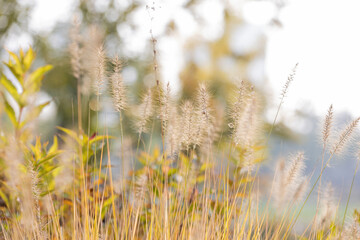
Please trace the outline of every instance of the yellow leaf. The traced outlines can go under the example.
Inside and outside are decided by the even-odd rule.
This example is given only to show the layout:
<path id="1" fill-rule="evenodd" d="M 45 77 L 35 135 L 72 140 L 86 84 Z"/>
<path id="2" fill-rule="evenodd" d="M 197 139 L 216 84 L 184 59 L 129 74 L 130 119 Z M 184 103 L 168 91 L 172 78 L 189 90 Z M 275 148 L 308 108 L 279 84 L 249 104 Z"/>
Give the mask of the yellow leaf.
<path id="1" fill-rule="evenodd" d="M 34 59 L 35 59 L 35 54 L 32 48 L 30 47 L 23 59 L 24 71 L 28 71 L 30 68 L 32 64 Z"/>

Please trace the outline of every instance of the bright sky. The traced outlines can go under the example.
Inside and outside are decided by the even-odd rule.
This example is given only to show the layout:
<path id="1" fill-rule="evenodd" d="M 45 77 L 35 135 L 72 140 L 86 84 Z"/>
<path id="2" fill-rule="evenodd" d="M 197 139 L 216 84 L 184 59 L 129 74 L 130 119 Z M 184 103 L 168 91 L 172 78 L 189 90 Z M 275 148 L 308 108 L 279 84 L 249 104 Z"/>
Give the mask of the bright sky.
<path id="1" fill-rule="evenodd" d="M 289 110 L 304 108 L 319 115 L 323 115 L 331 103 L 337 111 L 348 111 L 355 115 L 360 117 L 360 70 L 360 0 L 294 0 L 281 11 L 280 19 L 283 24 L 283 28 L 267 28 L 266 26 L 275 14 L 275 6 L 269 1 L 244 1 L 228 0 L 229 4 L 233 4 L 233 11 L 240 3 L 245 3 L 240 11 L 245 20 L 250 24 L 260 26 L 265 31 L 267 38 L 265 58 L 265 73 L 269 81 L 269 88 L 274 96 L 274 104 L 278 102 L 278 97 L 287 76 L 295 64 L 299 63 L 297 75 L 291 87 L 284 106 Z M 206 27 L 199 29 L 192 16 L 185 11 L 182 7 L 186 0 L 172 1 L 159 0 L 159 5 L 153 25 L 154 33 L 161 33 L 156 26 L 163 25 L 171 18 L 177 23 L 181 33 L 179 38 L 172 36 L 159 39 L 158 48 L 162 52 L 160 62 L 164 65 L 162 75 L 167 79 L 172 79 L 172 84 L 176 85 L 185 57 L 181 50 L 184 39 L 192 34 L 199 32 L 205 36 L 216 37 L 216 33 L 221 33 L 221 23 L 223 7 L 220 0 L 205 0 L 197 9 L 197 15 L 207 20 Z M 68 21 L 74 7 L 73 0 L 52 1 L 46 0 L 36 0 L 36 6 L 31 16 L 30 26 L 33 31 L 46 31 L 54 26 L 57 21 Z M 119 34 L 129 34 L 129 50 L 134 49 L 139 51 L 146 46 L 138 41 L 149 36 L 149 17 L 144 9 L 133 14 L 140 26 L 143 26 L 143 33 L 131 33 L 127 25 L 121 25 L 118 29 Z M 25 36 L 23 42 L 32 42 Z M 136 41 L 140 44 L 133 46 Z M 124 3 L 130 1 L 119 1 Z"/>
<path id="2" fill-rule="evenodd" d="M 360 1 L 356 0 L 298 0 L 282 11 L 281 19 L 284 25 L 283 29 L 269 33 L 269 40 L 267 44 L 266 65 L 266 70 L 274 90 L 280 89 L 288 74 L 296 62 L 299 62 L 298 74 L 290 91 L 286 106 L 302 106 L 311 103 L 313 109 L 317 113 L 324 113 L 330 104 L 334 104 L 335 110 L 346 110 L 357 116 L 360 116 L 360 95 L 359 91 L 360 85 L 360 13 Z"/>

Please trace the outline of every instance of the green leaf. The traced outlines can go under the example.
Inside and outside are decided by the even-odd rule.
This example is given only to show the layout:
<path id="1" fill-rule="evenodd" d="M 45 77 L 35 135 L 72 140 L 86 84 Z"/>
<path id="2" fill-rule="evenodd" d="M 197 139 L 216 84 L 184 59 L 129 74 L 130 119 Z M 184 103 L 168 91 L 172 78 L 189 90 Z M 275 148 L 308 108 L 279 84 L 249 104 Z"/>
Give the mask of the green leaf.
<path id="1" fill-rule="evenodd" d="M 91 145 L 96 142 L 104 140 L 107 138 L 111 139 L 115 139 L 114 138 L 113 136 L 97 136 L 93 138 L 89 141 L 90 146 Z"/>
<path id="2" fill-rule="evenodd" d="M 20 97 L 16 88 L 10 80 L 4 75 L 2 75 L 0 79 L 0 83 L 4 86 L 7 91 L 16 101 L 20 106 Z"/>
<path id="3" fill-rule="evenodd" d="M 62 153 L 62 151 L 59 151 L 49 154 L 45 157 L 39 160 L 35 165 L 36 168 L 46 162 L 50 160 L 51 160 L 56 157 L 60 154 Z"/>
<path id="4" fill-rule="evenodd" d="M 18 72 L 17 67 L 16 69 L 16 65 L 15 65 L 11 62 L 9 61 L 8 63 L 4 62 L 3 62 L 8 68 L 16 78 L 23 87 L 23 80 L 21 72 Z"/>
<path id="5" fill-rule="evenodd" d="M 24 57 L 24 52 L 22 48 L 21 47 L 19 52 L 20 54 L 20 59 L 22 60 Z"/>
<path id="6" fill-rule="evenodd" d="M 45 107 L 49 104 L 50 104 L 51 101 L 48 101 L 44 103 L 37 106 L 28 113 L 24 121 L 22 123 L 21 121 L 20 127 L 22 127 L 39 116 L 43 109 Z"/>
<path id="7" fill-rule="evenodd" d="M 36 141 L 35 145 L 32 145 L 30 146 L 32 151 L 35 156 L 36 161 L 37 160 L 40 159 L 42 154 L 41 143 L 40 137 L 36 137 Z"/>
<path id="8" fill-rule="evenodd" d="M 29 79 L 25 82 L 24 91 L 25 92 L 28 94 L 30 94 L 39 91 L 41 84 L 41 82 L 44 76 L 44 74 L 51 70 L 54 67 L 50 65 L 46 65 L 37 69 L 33 72 L 30 75 Z"/>
<path id="9" fill-rule="evenodd" d="M 205 179 L 205 175 L 201 175 L 196 178 L 196 182 L 200 183 L 204 181 Z"/>
<path id="10" fill-rule="evenodd" d="M 117 197 L 115 194 L 113 197 L 110 197 L 104 201 L 103 206 L 104 207 L 110 206 L 109 205 L 113 202 L 111 201 L 115 201 Z"/>
<path id="11" fill-rule="evenodd" d="M 178 172 L 178 169 L 176 168 L 171 168 L 168 172 L 168 176 L 171 176 Z"/>
<path id="12" fill-rule="evenodd" d="M 207 169 L 212 167 L 214 165 L 211 163 L 206 163 L 202 164 L 202 165 L 200 169 L 201 172 L 206 170 Z"/>
<path id="13" fill-rule="evenodd" d="M 191 163 L 188 157 L 182 153 L 181 152 L 180 157 L 182 164 L 186 167 L 184 168 L 189 168 Z"/>
<path id="14" fill-rule="evenodd" d="M 48 189 L 46 189 L 48 190 L 40 193 L 40 197 L 43 197 L 55 191 L 55 188 L 53 187 Z"/>
<path id="15" fill-rule="evenodd" d="M 20 60 L 16 54 L 15 53 L 8 50 L 7 51 L 11 57 L 12 57 L 16 64 L 17 65 L 21 66 L 21 64 Z"/>
<path id="16" fill-rule="evenodd" d="M 68 129 L 61 127 L 58 126 L 57 128 L 62 131 L 75 140 L 80 144 L 81 144 L 81 142 L 79 138 L 77 133 L 69 129 Z"/>
<path id="17" fill-rule="evenodd" d="M 30 68 L 35 58 L 35 54 L 32 48 L 30 47 L 28 51 L 26 53 L 25 57 L 23 59 L 24 71 L 28 71 Z"/>
<path id="18" fill-rule="evenodd" d="M 22 65 L 20 60 L 16 54 L 10 51 L 8 51 L 9 55 L 12 57 L 15 62 L 15 65 L 9 58 L 9 62 L 10 63 L 6 64 L 16 77 L 17 77 L 20 82 L 23 82 L 20 79 L 24 72 L 23 73 Z"/>
<path id="19" fill-rule="evenodd" d="M 109 208 L 112 203 L 112 202 L 116 200 L 117 196 L 112 196 L 114 197 L 109 197 L 109 198 L 105 200 L 102 206 L 102 211 L 101 216 L 102 220 L 105 216 L 105 212 L 106 213 L 108 208 Z"/>
<path id="20" fill-rule="evenodd" d="M 3 96 L 5 104 L 5 110 L 9 118 L 15 127 L 18 125 L 17 119 L 16 118 L 15 113 L 13 109 L 6 99 L 5 98 L 4 96 Z"/>
<path id="21" fill-rule="evenodd" d="M 44 176 L 50 173 L 59 167 L 57 166 L 53 166 L 51 167 L 50 167 L 40 174 L 39 173 L 38 179 L 40 179 Z"/>
<path id="22" fill-rule="evenodd" d="M 3 191 L 2 192 L 0 188 L 0 196 L 3 200 L 8 208 L 11 207 L 9 205 L 9 201 L 6 195 Z"/>
<path id="23" fill-rule="evenodd" d="M 58 149 L 58 141 L 57 136 L 54 136 L 53 140 L 53 144 L 50 148 L 48 152 L 50 154 L 56 152 Z"/>

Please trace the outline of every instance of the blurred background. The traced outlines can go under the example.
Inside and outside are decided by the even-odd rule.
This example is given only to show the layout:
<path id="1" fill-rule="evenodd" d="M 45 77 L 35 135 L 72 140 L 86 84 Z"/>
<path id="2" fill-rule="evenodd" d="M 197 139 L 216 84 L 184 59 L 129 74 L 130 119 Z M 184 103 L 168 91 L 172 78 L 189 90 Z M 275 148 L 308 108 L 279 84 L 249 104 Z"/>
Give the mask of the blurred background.
<path id="1" fill-rule="evenodd" d="M 295 79 L 291 85 L 270 143 L 271 157 L 265 162 L 264 173 L 273 169 L 274 161 L 279 157 L 298 150 L 304 150 L 308 160 L 308 172 L 313 169 L 309 166 L 321 156 L 321 147 L 319 139 L 319 122 L 325 115 L 330 104 L 334 105 L 338 127 L 344 126 L 353 117 L 360 116 L 359 72 L 360 44 L 360 2 L 356 0 L 178 0 L 97 0 L 0 0 L 0 54 L 3 61 L 9 58 L 5 49 L 17 52 L 20 48 L 27 49 L 31 44 L 37 54 L 37 65 L 48 63 L 56 66 L 45 79 L 41 99 L 51 99 L 52 103 L 41 116 L 43 123 L 39 131 L 45 138 L 54 134 L 55 126 L 72 127 L 74 116 L 72 107 L 76 99 L 76 81 L 71 72 L 68 46 L 70 42 L 69 34 L 74 16 L 78 17 L 81 23 L 81 32 L 97 30 L 110 58 L 118 54 L 124 63 L 123 76 L 136 102 L 144 86 L 150 87 L 154 84 L 152 44 L 150 30 L 157 41 L 156 45 L 160 77 L 164 82 L 168 82 L 178 99 L 190 98 L 199 81 L 207 81 L 213 95 L 221 102 L 228 101 L 227 96 L 236 81 L 246 80 L 252 83 L 265 99 L 264 119 L 271 124 L 275 116 L 282 88 L 295 64 L 299 63 Z M 347 196 L 355 164 L 354 147 L 340 161 L 334 160 L 323 178 L 332 182 L 335 187 L 343 192 L 341 196 Z M 359 176 L 355 183 L 350 212 L 360 203 Z M 108 114 L 106 120 L 108 126 L 117 125 L 117 119 Z"/>

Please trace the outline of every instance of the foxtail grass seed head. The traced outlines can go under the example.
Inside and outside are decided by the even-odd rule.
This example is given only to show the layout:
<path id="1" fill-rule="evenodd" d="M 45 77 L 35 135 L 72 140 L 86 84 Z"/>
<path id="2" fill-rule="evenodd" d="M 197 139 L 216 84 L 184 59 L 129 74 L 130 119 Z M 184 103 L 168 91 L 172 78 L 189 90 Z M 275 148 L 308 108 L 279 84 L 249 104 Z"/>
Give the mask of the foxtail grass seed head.
<path id="1" fill-rule="evenodd" d="M 208 159 L 208 155 L 209 157 L 213 152 L 213 148 L 215 141 L 219 140 L 221 138 L 221 134 L 224 126 L 224 111 L 220 108 L 217 109 L 212 111 L 213 113 L 211 116 L 212 121 L 210 126 L 206 132 L 205 131 L 205 136 L 203 140 L 201 151 L 201 159 Z"/>
<path id="2" fill-rule="evenodd" d="M 144 204 L 146 199 L 147 185 L 149 181 L 148 177 L 146 173 L 143 173 L 136 177 L 135 187 L 134 204 L 134 205 L 138 207 Z"/>
<path id="3" fill-rule="evenodd" d="M 28 166 L 28 170 L 31 181 L 32 198 L 34 203 L 33 204 L 34 216 L 35 214 L 37 228 L 38 232 L 41 236 L 45 236 L 45 232 L 43 232 L 43 228 L 44 228 L 42 221 L 40 209 L 40 195 L 41 193 L 39 187 L 39 182 L 38 173 L 33 164 L 30 160 Z"/>
<path id="4" fill-rule="evenodd" d="M 114 69 L 110 77 L 111 83 L 111 90 L 113 103 L 116 111 L 120 112 L 125 109 L 127 104 L 126 95 L 126 88 L 124 84 L 122 75 L 121 74 L 121 70 L 122 66 L 120 60 L 117 55 L 113 60 Z"/>
<path id="5" fill-rule="evenodd" d="M 197 118 L 193 104 L 189 101 L 185 101 L 181 107 L 181 123 L 182 129 L 181 138 L 181 144 L 184 150 L 189 150 L 190 146 L 197 143 L 197 137 L 196 135 L 198 131 L 198 123 Z"/>
<path id="6" fill-rule="evenodd" d="M 169 129 L 167 127 L 169 119 L 170 113 L 170 109 L 172 106 L 173 105 L 171 97 L 171 92 L 170 83 L 167 83 L 166 88 L 163 87 L 161 83 L 160 91 L 159 96 L 160 94 L 159 109 L 160 113 L 159 113 L 162 126 L 161 127 L 163 128 L 163 132 L 165 132 Z"/>
<path id="7" fill-rule="evenodd" d="M 236 92 L 236 96 L 234 100 L 230 103 L 231 105 L 230 111 L 229 113 L 230 119 L 229 128 L 233 130 L 236 129 L 236 126 L 241 115 L 244 105 L 245 97 L 246 93 L 246 89 L 245 82 L 242 80 L 237 88 Z"/>
<path id="8" fill-rule="evenodd" d="M 289 87 L 292 81 L 294 80 L 296 73 L 298 65 L 298 64 L 297 62 L 293 69 L 291 73 L 290 73 L 286 82 L 284 86 L 283 87 L 280 97 L 281 99 L 281 104 L 284 100 L 284 99 L 286 96 L 288 92 Z"/>
<path id="9" fill-rule="evenodd" d="M 211 138 L 211 134 L 214 127 L 214 119 L 210 103 L 211 98 L 206 85 L 202 83 L 201 85 L 200 83 L 197 93 L 197 99 L 196 104 L 197 108 L 196 110 L 198 123 L 197 124 L 198 127 L 196 135 L 196 143 L 197 145 L 201 145 L 206 142 L 206 144 L 205 148 L 209 151 L 212 144 Z"/>
<path id="10" fill-rule="evenodd" d="M 330 105 L 326 116 L 325 119 L 323 126 L 322 135 L 322 140 L 324 145 L 327 144 L 328 141 L 331 133 L 333 121 L 333 105 Z"/>
<path id="11" fill-rule="evenodd" d="M 305 167 L 305 158 L 303 152 L 298 152 L 297 154 L 290 157 L 290 161 L 286 164 L 284 160 L 280 160 L 277 167 L 274 186 L 274 193 L 275 205 L 278 207 L 282 206 L 284 203 L 288 203 L 299 200 L 302 196 L 307 187 L 307 180 L 303 174 Z"/>
<path id="12" fill-rule="evenodd" d="M 284 174 L 285 180 L 285 186 L 298 181 L 301 176 L 302 178 L 302 174 L 305 168 L 305 164 L 304 160 L 305 160 L 303 152 L 300 152 L 295 155 L 296 156 L 291 157 L 291 159 L 290 163 L 285 170 L 285 176 Z"/>
<path id="13" fill-rule="evenodd" d="M 87 38 L 83 37 L 82 46 L 81 50 L 82 50 L 81 60 L 82 70 L 82 80 L 81 91 L 83 95 L 88 95 L 94 91 L 94 84 L 97 80 L 98 58 L 99 53 L 97 52 L 104 41 L 104 37 L 103 33 L 99 28 L 93 25 L 86 29 L 86 34 Z"/>
<path id="14" fill-rule="evenodd" d="M 328 227 L 330 224 L 334 219 L 335 213 L 337 208 L 334 199 L 334 189 L 331 183 L 328 183 L 324 189 L 323 193 L 321 194 L 320 207 L 320 212 L 317 223 L 319 228 L 321 229 L 325 227 Z"/>
<path id="15" fill-rule="evenodd" d="M 148 131 L 148 124 L 152 115 L 153 115 L 153 99 L 151 89 L 148 89 L 147 93 L 143 96 L 142 103 L 139 105 L 135 114 L 136 115 L 136 119 L 135 123 L 136 131 L 140 134 Z"/>
<path id="16" fill-rule="evenodd" d="M 233 134 L 233 138 L 235 145 L 250 146 L 254 144 L 261 129 L 261 123 L 259 119 L 259 108 L 258 101 L 254 92 L 253 91 L 247 100 L 241 115 L 237 120 Z"/>
<path id="17" fill-rule="evenodd" d="M 83 51 L 81 47 L 82 42 L 82 38 L 80 34 L 80 21 L 75 17 L 73 21 L 73 26 L 70 33 L 71 42 L 69 47 L 69 51 L 70 55 L 71 65 L 73 72 L 74 77 L 79 81 L 81 81 L 82 72 L 83 70 L 82 61 L 82 53 Z"/>
<path id="18" fill-rule="evenodd" d="M 359 123 L 360 119 L 360 117 L 359 117 L 346 126 L 346 128 L 342 131 L 337 140 L 333 145 L 331 149 L 331 154 L 339 154 L 343 151 L 347 144 L 351 139 L 353 133 L 357 127 Z"/>
<path id="19" fill-rule="evenodd" d="M 305 176 L 300 178 L 299 179 L 299 183 L 294 193 L 293 200 L 294 203 L 298 203 L 302 201 L 308 189 L 309 185 L 309 177 Z"/>
<path id="20" fill-rule="evenodd" d="M 171 104 L 169 108 L 169 117 L 168 121 L 166 125 L 166 130 L 165 134 L 166 138 L 166 146 L 170 153 L 170 156 L 174 157 L 175 155 L 179 150 L 181 146 L 180 145 L 180 140 L 181 132 L 179 122 L 180 117 L 177 110 L 176 106 L 175 106 Z"/>
<path id="21" fill-rule="evenodd" d="M 281 202 L 282 188 L 284 184 L 283 180 L 284 178 L 286 164 L 285 159 L 284 157 L 280 157 L 277 161 L 275 169 L 275 174 L 273 183 L 274 187 L 274 193 L 273 195 L 275 200 L 275 204 L 277 204 L 280 202 Z"/>
<path id="22" fill-rule="evenodd" d="M 344 231 L 343 232 L 339 237 L 338 239 L 347 239 L 351 240 L 360 239 L 360 222 L 355 218 L 353 218 L 345 227 Z"/>
<path id="23" fill-rule="evenodd" d="M 210 112 L 211 114 L 210 105 L 210 97 L 208 91 L 208 90 L 205 84 L 200 84 L 198 89 L 197 102 L 202 118 L 202 121 L 204 121 L 204 124 L 208 124 L 210 121 Z"/>
<path id="24" fill-rule="evenodd" d="M 106 57 L 104 48 L 102 46 L 97 49 L 97 51 L 96 66 L 94 70 L 95 70 L 94 88 L 94 93 L 98 96 L 100 96 L 103 92 L 105 86 L 107 76 L 106 73 Z"/>

